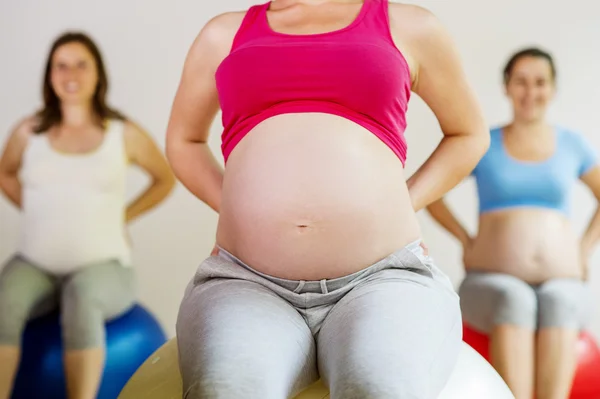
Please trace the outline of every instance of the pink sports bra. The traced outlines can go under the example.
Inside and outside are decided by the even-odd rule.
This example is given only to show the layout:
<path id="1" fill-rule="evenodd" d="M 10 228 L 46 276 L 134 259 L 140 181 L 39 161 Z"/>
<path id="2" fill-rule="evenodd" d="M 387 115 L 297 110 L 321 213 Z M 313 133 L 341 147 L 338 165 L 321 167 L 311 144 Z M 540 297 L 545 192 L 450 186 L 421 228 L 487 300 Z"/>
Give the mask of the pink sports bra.
<path id="1" fill-rule="evenodd" d="M 406 128 L 406 113 L 411 91 L 411 78 L 408 64 L 394 43 L 390 31 L 387 0 L 365 0 L 358 17 L 346 28 L 321 34 L 301 35 L 284 34 L 273 31 L 268 24 L 267 13 L 270 3 L 250 7 L 235 37 L 230 54 L 223 61 L 215 73 L 224 129 L 222 136 L 222 151 L 226 162 L 234 148 L 247 133 L 264 120 L 280 114 L 311 112 L 327 113 L 343 117 L 360 125 L 377 136 L 405 163 L 407 148 L 404 132 Z"/>

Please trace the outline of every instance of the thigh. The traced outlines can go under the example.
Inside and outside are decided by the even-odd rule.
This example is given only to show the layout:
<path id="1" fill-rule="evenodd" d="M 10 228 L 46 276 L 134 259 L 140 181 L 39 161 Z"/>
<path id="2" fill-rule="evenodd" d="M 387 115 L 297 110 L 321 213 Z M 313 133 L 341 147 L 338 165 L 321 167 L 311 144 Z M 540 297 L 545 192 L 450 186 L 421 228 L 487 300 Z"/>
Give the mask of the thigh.
<path id="1" fill-rule="evenodd" d="M 56 281 L 53 277 L 31 263 L 19 256 L 15 256 L 5 265 L 0 273 L 0 319 L 11 316 L 19 317 L 26 321 L 27 318 L 41 315 L 50 311 L 56 307 L 56 294 L 57 288 Z"/>
<path id="2" fill-rule="evenodd" d="M 91 310 L 90 308 L 101 313 L 104 320 L 109 320 L 122 314 L 134 304 L 135 298 L 134 275 L 132 268 L 124 267 L 119 261 L 109 261 L 87 266 L 64 278 L 61 288 L 61 307 L 66 312 L 77 314 Z"/>
<path id="3" fill-rule="evenodd" d="M 296 309 L 273 292 L 258 283 L 236 279 L 212 279 L 197 285 L 193 282 L 189 285 L 180 308 L 177 324 L 177 335 L 185 396 L 188 399 L 242 398 L 253 399 L 281 399 L 290 397 L 317 379 L 315 348 L 314 340 L 307 325 Z"/>
<path id="4" fill-rule="evenodd" d="M 588 305 L 590 301 L 588 286 L 584 281 L 568 278 L 570 279 L 552 279 L 539 286 L 537 290 L 539 313 L 539 328 L 552 328 L 583 329 L 587 321 L 589 314 Z"/>
<path id="5" fill-rule="evenodd" d="M 461 307 L 464 320 L 471 327 L 485 333 L 490 333 L 495 326 L 508 324 L 531 329 L 535 329 L 537 325 L 538 306 L 536 292 L 529 284 L 511 275 L 498 273 L 480 273 L 468 272 L 461 285 L 459 291 Z"/>
<path id="6" fill-rule="evenodd" d="M 334 306 L 323 325 L 318 338 L 319 369 L 322 377 L 330 387 L 332 399 L 375 398 L 435 398 L 442 389 L 451 374 L 458 357 L 462 333 L 460 309 L 457 295 L 448 288 L 446 282 L 440 283 L 429 277 L 406 270 L 386 270 L 378 273 L 376 277 L 356 287 Z"/>

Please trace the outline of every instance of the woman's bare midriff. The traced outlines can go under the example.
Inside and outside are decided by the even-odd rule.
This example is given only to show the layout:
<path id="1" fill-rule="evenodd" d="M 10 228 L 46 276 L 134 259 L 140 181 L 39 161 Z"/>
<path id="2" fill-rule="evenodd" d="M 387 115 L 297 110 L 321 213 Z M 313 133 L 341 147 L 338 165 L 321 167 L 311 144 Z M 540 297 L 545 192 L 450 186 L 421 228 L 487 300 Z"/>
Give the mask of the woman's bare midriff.
<path id="1" fill-rule="evenodd" d="M 350 274 L 369 266 L 420 237 L 420 230 L 409 196 L 402 164 L 398 157 L 374 134 L 346 119 L 328 114 L 311 113 L 307 114 L 285 114 L 267 120 L 256 127 L 242 140 L 230 155 L 225 171 L 217 238 L 218 244 L 258 271 L 280 278 L 299 280 L 315 280 L 336 278 Z"/>
<path id="2" fill-rule="evenodd" d="M 552 210 L 529 208 L 519 208 L 482 214 L 480 218 L 478 235 L 465 257 L 465 265 L 468 270 L 506 273 L 517 277 L 529 283 L 538 284 L 553 278 L 581 278 L 582 272 L 579 249 L 579 241 L 568 220 L 563 214 Z"/>

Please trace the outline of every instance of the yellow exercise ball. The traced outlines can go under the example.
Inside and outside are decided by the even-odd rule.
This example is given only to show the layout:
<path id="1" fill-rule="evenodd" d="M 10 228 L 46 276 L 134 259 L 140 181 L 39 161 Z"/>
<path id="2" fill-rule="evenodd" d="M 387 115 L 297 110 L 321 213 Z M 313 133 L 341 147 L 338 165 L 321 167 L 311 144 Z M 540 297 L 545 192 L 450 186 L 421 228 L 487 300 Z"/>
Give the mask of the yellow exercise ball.
<path id="1" fill-rule="evenodd" d="M 178 355 L 177 344 L 176 339 L 171 339 L 146 360 L 129 381 L 120 394 L 118 399 L 180 399 L 183 397 L 181 376 L 179 372 Z M 307 389 L 294 399 L 329 399 L 329 391 L 319 382 Z"/>
<path id="2" fill-rule="evenodd" d="M 118 399 L 179 399 L 183 397 L 181 377 L 179 371 L 177 345 L 176 340 L 172 339 L 152 355 L 138 370 L 123 389 Z M 437 399 L 514 399 L 514 397 L 502 379 L 485 359 L 469 346 L 463 343 L 457 364 L 447 384 Z M 330 399 L 328 389 L 318 382 L 297 396 L 295 399 Z"/>

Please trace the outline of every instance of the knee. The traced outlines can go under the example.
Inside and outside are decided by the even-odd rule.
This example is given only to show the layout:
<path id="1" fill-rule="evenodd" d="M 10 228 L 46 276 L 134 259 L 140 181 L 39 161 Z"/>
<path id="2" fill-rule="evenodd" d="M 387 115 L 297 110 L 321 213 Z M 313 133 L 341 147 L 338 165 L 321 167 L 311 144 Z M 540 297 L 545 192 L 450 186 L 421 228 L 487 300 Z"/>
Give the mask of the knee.
<path id="1" fill-rule="evenodd" d="M 65 317 L 66 314 L 63 311 L 62 318 L 62 328 L 63 344 L 67 350 L 81 350 L 101 348 L 105 346 L 105 328 L 103 320 L 100 318 L 79 317 L 75 315 Z"/>
<path id="2" fill-rule="evenodd" d="M 538 301 L 535 290 L 528 284 L 521 280 L 512 276 L 496 274 L 486 274 L 465 282 L 461 288 L 461 304 L 466 321 L 474 327 L 489 333 L 494 326 L 505 324 L 515 325 L 521 327 L 535 329 L 537 323 L 538 307 Z"/>
<path id="3" fill-rule="evenodd" d="M 99 308 L 99 302 L 95 287 L 75 281 L 71 281 L 69 284 L 65 284 L 61 292 L 61 306 L 65 318 L 74 317 L 79 317 L 94 312 L 94 308 Z"/>
<path id="4" fill-rule="evenodd" d="M 496 303 L 499 313 L 507 313 L 507 316 L 520 314 L 524 318 L 528 320 L 535 320 L 537 316 L 538 306 L 538 300 L 535 291 L 531 286 L 524 282 L 515 278 L 514 280 L 506 284 L 499 284 L 495 289 Z"/>
<path id="5" fill-rule="evenodd" d="M 585 317 L 586 301 L 585 295 L 587 291 L 583 282 L 575 280 L 562 280 L 558 279 L 548 281 L 539 287 L 538 293 L 538 297 L 540 312 L 539 318 L 540 328 L 556 327 L 573 328 L 581 328 Z"/>
<path id="6" fill-rule="evenodd" d="M 11 317 L 11 315 L 2 314 L 0 317 L 0 346 L 20 346 L 22 331 L 23 333 L 24 324 L 20 318 L 16 317 Z"/>
<path id="7" fill-rule="evenodd" d="M 350 354 L 345 357 L 336 357 L 334 363 L 320 363 L 321 376 L 330 385 L 331 397 L 349 399 L 376 398 L 386 399 L 405 398 L 436 398 L 443 389 L 457 364 L 462 343 L 462 325 L 459 318 L 452 328 L 439 333 L 437 339 L 431 336 L 427 339 L 407 335 L 400 339 L 411 343 L 407 345 L 401 345 L 401 351 L 395 350 L 392 341 L 386 351 L 378 356 L 371 351 L 360 353 L 360 346 L 350 349 Z"/>
<path id="8" fill-rule="evenodd" d="M 7 345 L 12 346 L 19 345 L 24 327 L 27 321 L 30 310 L 30 306 L 26 303 L 18 300 L 16 295 L 11 295 L 11 290 L 0 290 L 0 345 Z"/>
<path id="9" fill-rule="evenodd" d="M 64 287 L 61 297 L 61 320 L 64 345 L 67 350 L 79 350 L 95 348 L 104 346 L 104 320 L 102 312 L 96 300 L 92 290 L 89 290 L 87 286 L 76 284 L 69 284 Z"/>

